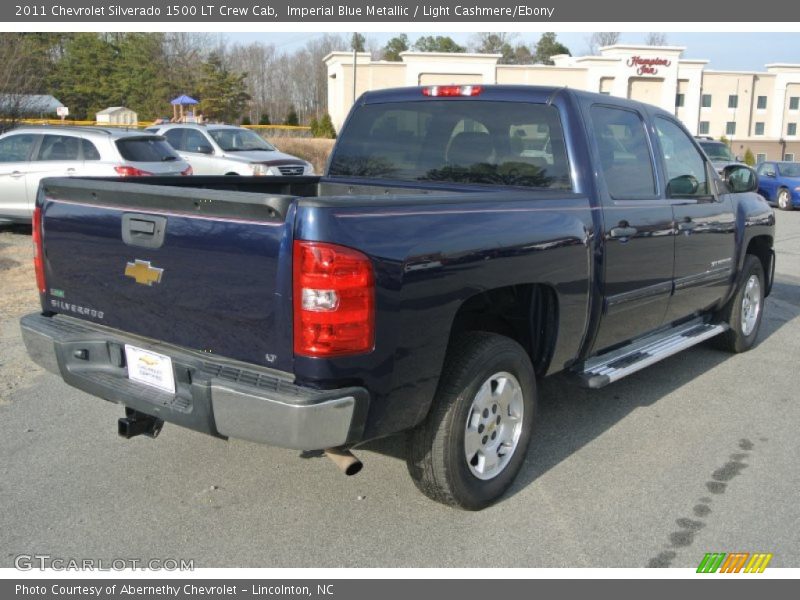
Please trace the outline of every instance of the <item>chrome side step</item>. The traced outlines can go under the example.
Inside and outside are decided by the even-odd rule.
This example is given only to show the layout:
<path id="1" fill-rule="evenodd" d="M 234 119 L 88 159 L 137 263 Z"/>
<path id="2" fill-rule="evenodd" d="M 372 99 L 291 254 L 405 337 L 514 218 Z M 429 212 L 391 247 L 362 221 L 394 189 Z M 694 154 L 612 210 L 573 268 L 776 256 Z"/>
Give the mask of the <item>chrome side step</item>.
<path id="1" fill-rule="evenodd" d="M 722 333 L 729 328 L 727 324 L 707 324 L 699 320 L 695 320 L 645 338 L 616 350 L 591 359 L 583 364 L 583 368 L 576 373 L 586 387 L 593 388 L 600 388 L 697 344 Z"/>

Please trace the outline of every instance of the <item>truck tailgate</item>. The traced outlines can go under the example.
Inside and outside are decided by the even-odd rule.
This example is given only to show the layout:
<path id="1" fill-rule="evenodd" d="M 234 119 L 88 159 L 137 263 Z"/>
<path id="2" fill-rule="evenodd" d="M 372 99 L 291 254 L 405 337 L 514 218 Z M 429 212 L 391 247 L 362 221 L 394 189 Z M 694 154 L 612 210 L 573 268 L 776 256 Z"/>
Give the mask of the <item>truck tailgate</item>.
<path id="1" fill-rule="evenodd" d="M 291 198 L 285 196 L 85 179 L 53 179 L 43 182 L 38 198 L 42 212 L 46 289 L 43 301 L 45 310 L 76 317 L 168 343 L 290 372 L 292 363 L 291 320 L 291 222 L 294 210 Z"/>

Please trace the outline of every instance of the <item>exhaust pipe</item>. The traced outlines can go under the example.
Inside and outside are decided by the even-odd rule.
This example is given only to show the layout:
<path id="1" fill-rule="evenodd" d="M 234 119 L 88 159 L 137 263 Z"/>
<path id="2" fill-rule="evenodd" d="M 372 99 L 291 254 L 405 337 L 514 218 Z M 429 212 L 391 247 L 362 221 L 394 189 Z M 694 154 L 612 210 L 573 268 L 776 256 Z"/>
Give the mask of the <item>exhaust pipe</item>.
<path id="1" fill-rule="evenodd" d="M 137 411 L 133 409 L 126 407 L 126 417 L 118 419 L 118 434 L 122 437 L 128 439 L 140 435 L 144 435 L 151 438 L 156 438 L 160 433 L 164 423 L 164 420 Z"/>
<path id="2" fill-rule="evenodd" d="M 361 471 L 364 464 L 347 449 L 339 448 L 329 448 L 324 451 L 325 455 L 347 476 L 355 475 Z"/>

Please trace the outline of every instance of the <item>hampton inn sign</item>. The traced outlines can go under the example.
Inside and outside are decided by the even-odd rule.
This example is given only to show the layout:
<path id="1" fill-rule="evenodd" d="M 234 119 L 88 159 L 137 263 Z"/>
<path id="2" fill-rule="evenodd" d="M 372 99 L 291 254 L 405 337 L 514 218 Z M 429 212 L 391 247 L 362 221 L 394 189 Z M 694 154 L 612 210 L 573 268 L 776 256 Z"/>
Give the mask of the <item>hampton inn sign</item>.
<path id="1" fill-rule="evenodd" d="M 657 75 L 659 66 L 669 67 L 673 63 L 668 59 L 657 57 L 647 58 L 636 55 L 638 56 L 633 56 L 627 60 L 627 66 L 636 68 L 636 73 L 638 76 L 647 75 Z"/>
<path id="2" fill-rule="evenodd" d="M 403 52 L 399 62 L 373 61 L 368 53 L 356 54 L 356 97 L 365 91 L 392 87 L 443 84 L 496 84 L 559 85 L 635 99 L 656 105 L 675 114 L 693 134 L 731 139 L 734 154 L 743 155 L 749 148 L 758 159 L 800 158 L 800 64 L 767 64 L 763 71 L 719 71 L 706 68 L 709 61 L 681 58 L 686 48 L 670 46 L 615 45 L 601 48 L 598 55 L 573 57 L 568 55 L 553 56 L 554 65 L 499 65 L 500 54 Z M 327 56 L 329 111 L 336 127 L 340 127 L 353 103 L 353 53 L 335 52 Z"/>

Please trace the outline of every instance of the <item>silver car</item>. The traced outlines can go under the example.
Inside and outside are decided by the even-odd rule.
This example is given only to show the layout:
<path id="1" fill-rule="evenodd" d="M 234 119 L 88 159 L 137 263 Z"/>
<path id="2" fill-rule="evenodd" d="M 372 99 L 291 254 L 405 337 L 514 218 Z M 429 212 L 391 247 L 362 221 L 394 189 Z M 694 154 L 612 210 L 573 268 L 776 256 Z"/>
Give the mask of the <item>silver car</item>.
<path id="1" fill-rule="evenodd" d="M 100 176 L 191 175 L 191 168 L 162 137 L 139 131 L 120 130 L 91 127 L 51 126 L 24 126 L 0 135 L 0 222 L 30 222 L 40 181 L 44 177 L 85 176 Z"/>
<path id="2" fill-rule="evenodd" d="M 242 127 L 218 124 L 199 125 L 193 124 L 169 124 L 150 128 L 146 130 L 164 136 L 167 140 L 193 168 L 195 175 L 231 175 L 282 176 L 313 175 L 313 164 L 294 156 L 280 152 L 255 132 Z"/>

